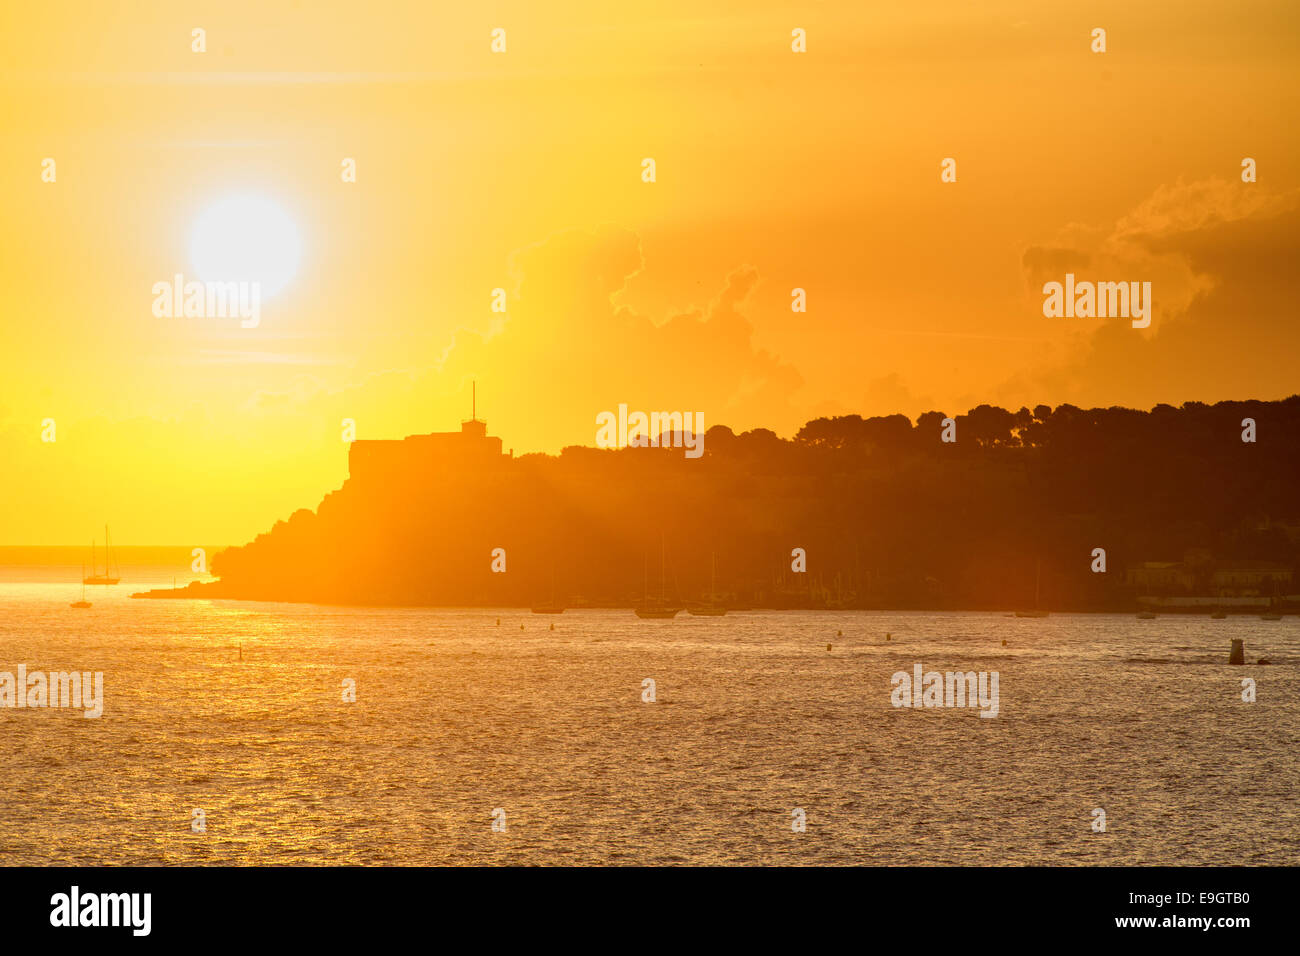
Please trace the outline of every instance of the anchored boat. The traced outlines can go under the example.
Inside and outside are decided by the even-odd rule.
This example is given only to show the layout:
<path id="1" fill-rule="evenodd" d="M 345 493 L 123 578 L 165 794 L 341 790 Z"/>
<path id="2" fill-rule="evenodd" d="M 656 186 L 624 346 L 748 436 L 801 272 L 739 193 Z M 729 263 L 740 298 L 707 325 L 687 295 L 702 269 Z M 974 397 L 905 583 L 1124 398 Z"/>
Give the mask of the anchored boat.
<path id="1" fill-rule="evenodd" d="M 694 607 L 689 607 L 688 612 L 695 616 L 722 616 L 726 614 L 727 608 L 717 603 L 716 586 L 716 554 L 711 557 L 711 581 L 709 595 L 710 604 Z"/>
<path id="2" fill-rule="evenodd" d="M 645 591 L 645 602 L 634 609 L 638 618 L 647 619 L 670 619 L 680 612 L 681 608 L 669 606 L 666 600 L 665 555 L 665 547 L 662 535 L 661 536 L 661 599 L 658 605 L 650 605 L 648 595 L 648 571 L 646 572 Z"/>
<path id="3" fill-rule="evenodd" d="M 100 575 L 97 570 L 94 541 L 92 539 L 92 575 L 83 578 L 83 584 L 96 585 L 116 585 L 121 580 L 116 564 L 112 559 L 111 542 L 108 526 L 105 526 L 106 544 L 105 549 L 106 553 L 104 573 Z"/>
<path id="4" fill-rule="evenodd" d="M 533 614 L 558 614 L 563 613 L 566 608 L 557 604 L 555 600 L 554 573 L 552 573 L 551 584 L 551 593 L 548 603 L 530 608 Z"/>
<path id="5" fill-rule="evenodd" d="M 1016 618 L 1044 618 L 1048 616 L 1049 612 L 1038 607 L 1041 581 L 1041 560 L 1037 565 L 1036 575 L 1035 596 L 1034 606 L 1032 609 L 1018 610 L 1014 611 Z"/>
<path id="6" fill-rule="evenodd" d="M 84 564 L 82 570 L 83 581 L 82 586 L 82 595 L 81 599 L 70 603 L 70 607 L 75 608 L 88 608 L 92 606 L 91 603 L 85 600 L 85 585 Z"/>

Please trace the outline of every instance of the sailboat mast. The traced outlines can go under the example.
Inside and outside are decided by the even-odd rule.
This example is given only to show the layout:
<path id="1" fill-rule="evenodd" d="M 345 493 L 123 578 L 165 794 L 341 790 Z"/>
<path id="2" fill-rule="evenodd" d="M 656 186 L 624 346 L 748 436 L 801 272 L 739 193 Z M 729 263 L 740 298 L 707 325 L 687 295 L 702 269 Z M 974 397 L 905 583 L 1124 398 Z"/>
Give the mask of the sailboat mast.
<path id="1" fill-rule="evenodd" d="M 661 604 L 666 606 L 666 581 L 665 546 L 664 537 L 661 533 Z"/>

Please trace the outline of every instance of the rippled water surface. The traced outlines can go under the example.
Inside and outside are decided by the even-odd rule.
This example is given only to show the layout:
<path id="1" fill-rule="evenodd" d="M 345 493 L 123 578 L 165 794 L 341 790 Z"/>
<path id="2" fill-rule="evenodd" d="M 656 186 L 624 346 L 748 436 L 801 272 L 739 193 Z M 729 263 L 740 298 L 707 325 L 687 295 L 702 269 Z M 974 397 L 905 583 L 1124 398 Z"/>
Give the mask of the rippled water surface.
<path id="1" fill-rule="evenodd" d="M 1021 620 L 997 614 L 760 612 L 642 622 L 626 611 L 574 611 L 550 617 L 512 610 L 371 609 L 231 602 L 130 600 L 128 592 L 172 579 L 163 569 L 125 569 L 123 586 L 91 589 L 89 611 L 68 608 L 80 590 L 32 569 L 0 568 L 0 669 L 103 671 L 104 715 L 91 721 L 74 710 L 1 709 L 0 863 L 6 864 L 1300 864 L 1300 813 L 1293 798 L 1298 766 L 1300 621 L 1077 615 Z M 889 678 L 919 662 L 927 669 L 999 671 L 1000 715 L 982 720 L 976 710 L 894 709 Z M 1245 637 L 1249 666 L 1225 664 L 1231 637 Z M 1257 703 L 1242 702 L 1242 677 L 1257 680 Z M 207 833 L 190 832 L 193 809 L 206 812 Z M 1091 832 L 1092 809 L 1106 812 L 1107 833 Z M 792 809 L 806 810 L 807 832 L 792 832 Z M 643 679 L 656 681 L 657 702 L 642 702 Z M 505 810 L 506 833 L 490 829 L 495 808 Z M 347 678 L 356 682 L 356 703 L 341 700 Z"/>

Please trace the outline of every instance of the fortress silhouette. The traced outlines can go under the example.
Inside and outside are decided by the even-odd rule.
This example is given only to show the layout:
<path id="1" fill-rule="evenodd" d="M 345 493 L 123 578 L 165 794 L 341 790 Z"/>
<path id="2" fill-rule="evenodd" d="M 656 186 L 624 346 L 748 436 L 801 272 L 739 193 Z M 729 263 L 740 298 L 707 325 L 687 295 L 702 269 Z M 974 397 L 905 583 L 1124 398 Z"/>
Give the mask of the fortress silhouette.
<path id="1" fill-rule="evenodd" d="M 348 458 L 350 479 L 368 484 L 404 473 L 428 475 L 448 467 L 483 469 L 506 467 L 514 455 L 502 453 L 502 438 L 487 436 L 485 421 L 472 420 L 463 422 L 460 432 L 438 432 L 411 436 L 398 440 L 359 439 L 351 443 Z"/>
<path id="2" fill-rule="evenodd" d="M 375 440 L 359 439 L 351 443 L 349 450 L 349 477 L 368 484 L 405 473 L 427 475 L 448 467 L 483 469 L 505 466 L 513 457 L 513 450 L 507 455 L 502 452 L 502 439 L 488 436 L 486 422 L 476 419 L 476 393 L 473 400 L 471 420 L 462 422 L 460 432 L 439 432 L 409 436 L 400 440 Z"/>

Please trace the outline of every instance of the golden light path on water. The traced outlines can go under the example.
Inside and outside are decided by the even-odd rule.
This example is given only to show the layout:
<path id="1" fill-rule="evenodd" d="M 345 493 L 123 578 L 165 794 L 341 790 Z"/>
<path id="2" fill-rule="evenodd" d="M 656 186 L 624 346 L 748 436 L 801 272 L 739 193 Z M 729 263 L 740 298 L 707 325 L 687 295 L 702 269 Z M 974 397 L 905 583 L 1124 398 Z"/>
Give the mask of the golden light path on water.
<path id="1" fill-rule="evenodd" d="M 553 617 L 518 611 L 335 608 L 308 605 L 130 600 L 129 590 L 171 582 L 171 569 L 125 569 L 122 587 L 89 589 L 90 610 L 70 609 L 79 589 L 12 566 L 0 569 L 0 669 L 103 671 L 104 714 L 95 720 L 75 710 L 2 709 L 0 864 L 576 864 L 1300 864 L 1300 813 L 1292 796 L 1298 768 L 1300 621 L 1054 614 L 1042 620 L 995 614 L 760 612 L 642 622 L 626 611 L 571 611 Z M 969 709 L 896 710 L 890 703 L 892 673 L 923 667 L 1000 672 L 1000 713 L 990 720 Z M 1272 665 L 1226 666 L 1229 638 L 1245 637 L 1249 662 L 1267 656 Z M 1256 678 L 1258 702 L 1241 701 L 1241 677 Z M 1092 811 L 1106 809 L 1107 833 L 1091 832 Z M 806 810 L 807 832 L 792 832 L 792 809 Z M 207 832 L 190 832 L 195 808 L 205 811 Z M 641 702 L 646 677 L 656 680 L 656 703 Z M 506 810 L 506 833 L 490 829 L 495 808 Z M 346 678 L 356 680 L 356 703 L 341 700 Z"/>

